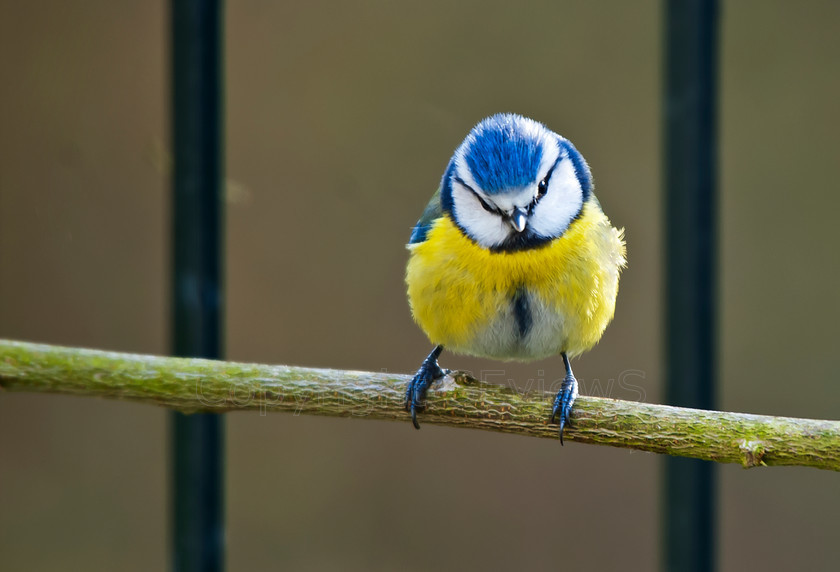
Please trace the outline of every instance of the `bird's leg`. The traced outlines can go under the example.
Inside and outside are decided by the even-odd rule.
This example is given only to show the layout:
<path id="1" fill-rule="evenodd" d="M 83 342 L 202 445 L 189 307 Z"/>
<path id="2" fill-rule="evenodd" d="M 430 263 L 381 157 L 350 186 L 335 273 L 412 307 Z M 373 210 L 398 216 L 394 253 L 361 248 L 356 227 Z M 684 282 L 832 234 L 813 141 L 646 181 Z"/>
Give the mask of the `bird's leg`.
<path id="1" fill-rule="evenodd" d="M 411 411 L 412 421 L 416 429 L 420 428 L 417 418 L 417 413 L 424 411 L 425 407 L 426 394 L 428 389 L 434 381 L 445 376 L 450 371 L 441 369 L 438 363 L 438 358 L 443 349 L 443 345 L 437 345 L 426 358 L 408 386 L 405 398 L 405 411 Z"/>
<path id="2" fill-rule="evenodd" d="M 559 435 L 562 446 L 563 443 L 563 434 L 564 428 L 569 421 L 569 415 L 575 400 L 578 395 L 578 383 L 572 371 L 569 360 L 565 352 L 561 354 L 564 362 L 566 374 L 561 385 L 561 388 L 554 401 L 552 412 L 550 420 L 552 424 L 559 415 Z"/>

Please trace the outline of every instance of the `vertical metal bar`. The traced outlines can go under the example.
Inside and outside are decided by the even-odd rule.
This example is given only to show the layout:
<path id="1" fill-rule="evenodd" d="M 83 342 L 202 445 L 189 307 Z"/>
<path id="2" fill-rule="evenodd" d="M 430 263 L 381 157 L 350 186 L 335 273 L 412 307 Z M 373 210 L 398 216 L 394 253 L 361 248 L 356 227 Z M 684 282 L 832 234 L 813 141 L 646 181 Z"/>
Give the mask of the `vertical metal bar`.
<path id="1" fill-rule="evenodd" d="M 665 261 L 666 295 L 665 345 L 668 404 L 708 409 L 715 408 L 716 381 L 717 193 L 717 114 L 718 6 L 716 0 L 668 0 L 665 4 L 665 87 L 664 105 L 665 201 Z M 716 469 L 712 462 L 668 456 L 664 466 L 663 571 L 713 571 L 716 561 Z"/>
<path id="2" fill-rule="evenodd" d="M 223 13 L 221 0 L 172 0 L 171 7 L 171 113 L 174 160 L 173 179 L 172 336 L 174 356 L 220 358 L 223 352 L 223 163 Z M 171 420 L 172 466 L 172 568 L 177 571 L 215 571 L 224 569 L 223 419 L 213 414 L 184 415 L 173 411 Z"/>

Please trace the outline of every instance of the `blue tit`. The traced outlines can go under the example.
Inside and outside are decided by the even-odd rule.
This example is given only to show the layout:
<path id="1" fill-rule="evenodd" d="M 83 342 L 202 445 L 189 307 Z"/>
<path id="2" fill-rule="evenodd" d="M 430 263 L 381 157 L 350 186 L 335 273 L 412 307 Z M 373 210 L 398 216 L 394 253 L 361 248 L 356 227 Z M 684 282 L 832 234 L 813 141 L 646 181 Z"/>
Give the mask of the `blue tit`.
<path id="1" fill-rule="evenodd" d="M 561 355 L 566 373 L 551 410 L 550 423 L 559 418 L 560 442 L 579 388 L 568 360 L 595 346 L 614 314 L 620 270 L 626 265 L 623 232 L 613 227 L 595 197 L 589 166 L 571 142 L 538 122 L 515 114 L 496 114 L 475 126 L 456 150 L 445 171 L 440 186 L 410 234 L 406 281 L 412 316 L 435 346 L 406 389 L 405 405 L 418 429 L 417 413 L 424 411 L 426 394 L 432 382 L 446 374 L 437 361 L 444 348 L 456 353 L 502 360 L 534 360 Z"/>

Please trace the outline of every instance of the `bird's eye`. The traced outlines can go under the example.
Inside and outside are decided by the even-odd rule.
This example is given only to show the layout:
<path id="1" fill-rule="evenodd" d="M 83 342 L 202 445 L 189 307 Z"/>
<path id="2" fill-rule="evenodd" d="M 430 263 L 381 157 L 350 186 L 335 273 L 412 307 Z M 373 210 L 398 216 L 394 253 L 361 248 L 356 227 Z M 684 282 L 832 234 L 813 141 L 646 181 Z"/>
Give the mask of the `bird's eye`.
<path id="1" fill-rule="evenodd" d="M 537 198 L 542 198 L 547 193 L 548 187 L 548 182 L 550 174 L 538 184 L 538 189 Z"/>
<path id="2" fill-rule="evenodd" d="M 473 194 L 480 203 L 484 210 L 496 214 L 501 214 L 498 208 L 487 203 L 473 188 L 466 184 L 463 180 L 458 177 L 454 177 L 453 180 L 462 186 Z"/>
<path id="3" fill-rule="evenodd" d="M 479 201 L 481 205 L 484 209 L 485 210 L 492 213 L 497 213 L 498 211 L 497 209 L 492 207 L 484 200 L 483 200 L 481 196 L 476 193 L 474 193 L 476 197 Z"/>

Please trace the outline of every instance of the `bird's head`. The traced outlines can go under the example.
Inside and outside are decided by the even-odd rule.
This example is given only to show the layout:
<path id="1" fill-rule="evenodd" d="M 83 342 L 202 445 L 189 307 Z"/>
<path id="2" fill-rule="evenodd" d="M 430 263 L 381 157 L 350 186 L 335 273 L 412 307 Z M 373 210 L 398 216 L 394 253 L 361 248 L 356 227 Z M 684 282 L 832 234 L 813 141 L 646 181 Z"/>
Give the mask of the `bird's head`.
<path id="1" fill-rule="evenodd" d="M 484 120 L 474 127 L 455 152 L 443 177 L 441 188 L 441 200 L 443 208 L 466 235 L 482 247 L 497 251 L 513 251 L 540 246 L 561 235 L 578 215 L 591 193 L 591 174 L 583 158 L 569 141 L 537 122 L 514 114 L 498 114 Z"/>

